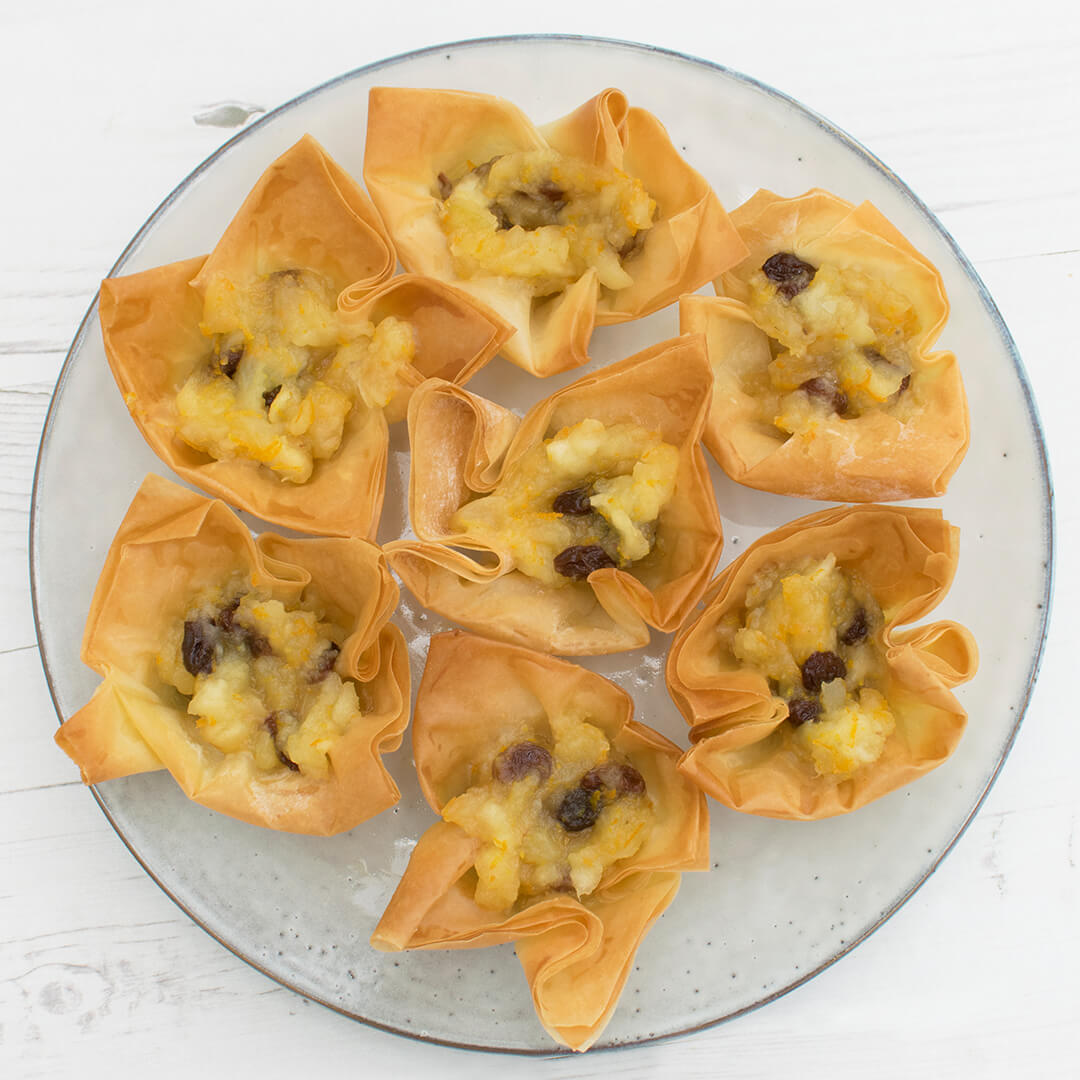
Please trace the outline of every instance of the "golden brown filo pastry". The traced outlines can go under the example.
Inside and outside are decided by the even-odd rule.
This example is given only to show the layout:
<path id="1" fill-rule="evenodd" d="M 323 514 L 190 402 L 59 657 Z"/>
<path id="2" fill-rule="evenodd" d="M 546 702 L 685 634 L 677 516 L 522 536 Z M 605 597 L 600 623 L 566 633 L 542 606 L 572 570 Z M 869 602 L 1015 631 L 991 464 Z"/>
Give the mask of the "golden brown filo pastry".
<path id="1" fill-rule="evenodd" d="M 777 818 L 816 819 L 851 811 L 917 778 L 943 762 L 959 744 L 967 716 L 949 690 L 972 677 L 977 667 L 976 643 L 965 627 L 946 621 L 904 629 L 938 605 L 950 586 L 958 561 L 958 533 L 937 510 L 871 506 L 830 509 L 798 520 L 764 536 L 719 575 L 707 595 L 704 611 L 675 638 L 667 664 L 667 688 L 690 726 L 691 745 L 679 768 L 712 796 L 733 809 Z"/>
<path id="2" fill-rule="evenodd" d="M 419 781 L 427 802 L 443 819 L 421 835 L 405 873 L 370 940 L 378 950 L 474 948 L 514 941 L 541 1022 L 554 1039 L 578 1051 L 589 1048 L 609 1021 L 642 938 L 675 896 L 682 871 L 708 869 L 708 817 L 703 795 L 677 771 L 678 749 L 653 730 L 632 720 L 632 698 L 608 680 L 567 662 L 517 647 L 454 632 L 433 636 L 415 710 L 411 737 Z"/>
<path id="3" fill-rule="evenodd" d="M 370 91 L 364 178 L 407 269 L 457 284 L 496 311 L 518 331 L 502 348 L 505 356 L 534 375 L 546 376 L 584 364 L 593 327 L 640 318 L 699 288 L 745 256 L 745 248 L 708 183 L 680 157 L 660 122 L 643 108 L 630 108 L 623 92 L 608 88 L 561 120 L 538 128 L 513 104 L 490 95 L 458 91 L 380 87 Z"/>
<path id="4" fill-rule="evenodd" d="M 211 254 L 102 282 L 100 313 L 107 359 L 132 416 L 155 453 L 184 479 L 262 518 L 306 533 L 373 536 L 384 495 L 388 423 L 403 417 L 410 390 L 429 375 L 464 382 L 495 353 L 510 331 L 496 315 L 445 283 L 407 275 L 391 279 L 397 256 L 369 198 L 309 135 L 304 137 L 265 171 Z"/>
<path id="5" fill-rule="evenodd" d="M 389 621 L 399 594 L 376 546 L 349 538 L 287 538 L 266 532 L 255 539 L 230 509 L 152 474 L 144 480 L 108 552 L 86 624 L 81 658 L 105 679 L 87 704 L 61 726 L 55 740 L 81 768 L 84 783 L 96 783 L 140 772 L 167 768 L 190 799 L 243 821 L 285 831 L 323 835 L 343 832 L 394 804 L 400 795 L 380 756 L 399 747 L 409 714 L 409 671 L 404 636 Z"/>
<path id="6" fill-rule="evenodd" d="M 384 549 L 391 566 L 423 605 L 488 636 L 558 654 L 602 654 L 639 647 L 649 642 L 649 625 L 668 632 L 681 623 L 707 586 L 722 547 L 722 532 L 712 487 L 698 439 L 707 413 L 711 377 L 701 337 L 686 336 L 655 346 L 574 383 L 536 405 L 523 420 L 499 406 L 445 382 L 428 381 L 415 392 L 409 410 L 411 461 L 409 504 L 412 529 L 418 539 L 391 542 Z"/>
<path id="7" fill-rule="evenodd" d="M 731 215 L 750 253 L 714 283 L 721 298 L 683 297 L 680 302 L 682 331 L 705 333 L 715 376 L 713 403 L 704 441 L 725 471 L 737 482 L 766 491 L 820 499 L 864 502 L 940 495 L 963 458 L 969 439 L 968 410 L 956 358 L 951 353 L 930 351 L 946 322 L 949 307 L 940 273 L 868 202 L 856 207 L 822 190 L 813 190 L 792 199 L 761 190 Z"/>

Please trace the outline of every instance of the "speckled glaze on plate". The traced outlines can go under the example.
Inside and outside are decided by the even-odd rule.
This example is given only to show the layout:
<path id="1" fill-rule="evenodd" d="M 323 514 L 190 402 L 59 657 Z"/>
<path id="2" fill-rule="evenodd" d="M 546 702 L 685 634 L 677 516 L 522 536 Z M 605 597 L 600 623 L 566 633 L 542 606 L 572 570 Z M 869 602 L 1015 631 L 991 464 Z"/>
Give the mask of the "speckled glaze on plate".
<path id="1" fill-rule="evenodd" d="M 761 186 L 791 195 L 818 185 L 855 202 L 870 198 L 943 272 L 954 312 L 939 345 L 958 353 L 973 419 L 971 447 L 945 498 L 933 500 L 962 531 L 961 563 L 952 591 L 933 617 L 956 618 L 975 632 L 983 659 L 977 679 L 957 693 L 973 719 L 955 756 L 927 777 L 847 817 L 806 824 L 752 818 L 712 804 L 712 871 L 685 876 L 680 894 L 641 947 L 618 1009 L 598 1046 L 639 1043 L 711 1025 L 769 1001 L 841 957 L 899 907 L 926 878 L 969 822 L 1009 751 L 1036 676 L 1047 621 L 1052 572 L 1052 499 L 1043 439 L 1028 385 L 1009 333 L 973 268 L 922 203 L 877 159 L 808 109 L 766 86 L 710 63 L 640 45 L 569 37 L 521 37 L 457 43 L 389 59 L 321 86 L 255 122 L 183 181 L 134 238 L 110 273 L 127 273 L 208 251 L 265 165 L 309 131 L 356 177 L 361 173 L 368 88 L 376 84 L 485 90 L 511 99 L 539 123 L 562 115 L 606 86 L 617 86 L 664 121 L 677 145 L 732 209 Z M 388 955 L 372 951 L 367 941 L 418 836 L 434 819 L 418 791 L 407 745 L 388 762 L 404 793 L 400 805 L 345 835 L 324 839 L 274 833 L 222 817 L 186 800 L 167 773 L 148 774 L 107 783 L 94 791 L 105 813 L 145 869 L 188 914 L 233 952 L 278 981 L 349 1016 L 394 1032 L 457 1046 L 546 1054 L 556 1049 L 537 1021 L 513 949 Z M 65 719 L 88 699 L 97 680 L 77 656 L 85 613 L 112 535 L 145 472 L 166 472 L 132 425 L 105 363 L 94 304 L 79 330 L 60 378 L 43 435 L 32 504 L 31 576 L 40 645 L 57 712 Z M 469 387 L 520 410 L 590 370 L 678 333 L 674 306 L 638 322 L 596 330 L 591 367 L 540 382 L 497 359 Z M 663 663 L 670 637 L 656 634 L 648 650 L 581 661 L 631 692 L 638 717 L 684 745 L 686 728 L 663 687 Z M 712 467 L 726 538 L 723 566 L 760 535 L 823 504 L 742 489 Z M 406 535 L 407 438 L 401 424 L 392 432 L 389 484 L 379 540 Z M 404 596 L 397 620 L 408 638 L 415 685 L 422 670 L 429 635 L 450 625 Z"/>

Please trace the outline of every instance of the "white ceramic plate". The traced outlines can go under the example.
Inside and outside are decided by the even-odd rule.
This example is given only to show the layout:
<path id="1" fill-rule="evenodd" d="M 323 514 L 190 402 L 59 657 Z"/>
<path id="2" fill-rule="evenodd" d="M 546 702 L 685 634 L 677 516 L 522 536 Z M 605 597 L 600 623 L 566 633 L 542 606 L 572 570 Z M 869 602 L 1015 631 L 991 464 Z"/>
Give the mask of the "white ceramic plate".
<path id="1" fill-rule="evenodd" d="M 790 195 L 818 185 L 856 202 L 869 198 L 942 270 L 954 310 L 940 344 L 957 352 L 965 376 L 972 417 L 972 446 L 940 507 L 962 530 L 962 555 L 953 590 L 933 617 L 952 617 L 971 627 L 979 642 L 983 662 L 976 680 L 958 693 L 974 720 L 953 758 L 927 777 L 847 817 L 803 825 L 743 816 L 712 803 L 712 871 L 686 876 L 679 896 L 645 941 L 602 1045 L 640 1042 L 706 1026 L 768 1001 L 842 956 L 891 914 L 924 880 L 970 820 L 1011 746 L 1037 670 L 1050 594 L 1052 529 L 1050 487 L 1042 438 L 1027 382 L 1007 329 L 970 265 L 922 203 L 876 159 L 824 120 L 768 87 L 711 64 L 637 45 L 576 38 L 516 38 L 455 44 L 391 59 L 320 86 L 250 126 L 182 182 L 135 237 L 111 273 L 128 273 L 209 251 L 264 167 L 303 134 L 311 131 L 353 175 L 361 176 L 367 90 L 377 84 L 458 88 L 496 93 L 517 103 L 538 123 L 560 116 L 610 85 L 662 118 L 678 147 L 731 209 L 762 186 Z M 147 871 L 191 917 L 241 958 L 312 999 L 382 1028 L 450 1044 L 524 1052 L 550 1052 L 554 1047 L 538 1023 L 512 949 L 384 955 L 371 950 L 367 941 L 418 836 L 434 818 L 419 794 L 407 745 L 389 762 L 404 795 L 399 806 L 345 835 L 325 839 L 279 834 L 236 822 L 187 801 L 167 773 L 143 775 L 104 784 L 95 792 L 110 821 Z M 58 713 L 65 719 L 88 699 L 98 680 L 77 657 L 83 622 L 113 532 L 146 471 L 167 473 L 133 427 L 106 366 L 94 305 L 78 331 L 52 403 L 39 458 L 31 525 L 32 578 L 40 644 Z M 685 746 L 685 726 L 663 688 L 663 662 L 670 638 L 656 634 L 648 650 L 583 662 L 633 693 L 639 717 Z M 742 489 L 712 469 L 725 530 L 724 565 L 763 533 L 822 505 Z M 496 359 L 469 388 L 521 410 L 590 369 L 539 381 Z M 639 322 L 596 330 L 593 368 L 677 334 L 677 313 L 673 307 Z M 393 435 L 381 541 L 406 531 L 407 439 L 401 424 Z M 404 596 L 397 620 L 408 637 L 415 686 L 421 673 L 429 634 L 450 625 Z"/>

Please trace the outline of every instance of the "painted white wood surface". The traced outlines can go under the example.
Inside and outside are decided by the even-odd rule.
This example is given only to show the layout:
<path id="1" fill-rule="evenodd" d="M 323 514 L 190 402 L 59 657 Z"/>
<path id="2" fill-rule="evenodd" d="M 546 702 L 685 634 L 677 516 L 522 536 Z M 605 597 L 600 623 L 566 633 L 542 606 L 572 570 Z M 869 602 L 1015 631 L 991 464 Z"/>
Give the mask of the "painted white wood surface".
<path id="1" fill-rule="evenodd" d="M 1080 1073 L 1080 731 L 1075 673 L 1079 457 L 1074 418 L 1080 384 L 1071 325 L 1080 300 L 1079 30 L 1073 7 L 1041 0 L 1023 5 L 871 4 L 584 4 L 555 0 L 525 10 L 464 0 L 434 5 L 242 2 L 63 4 L 0 6 L 0 115 L 7 149 L 0 167 L 0 684 L 5 687 L 0 765 L 0 1077 L 249 1076 L 501 1076 L 508 1067 L 547 1077 L 685 1077 L 1074 1076 Z M 1057 599 L 1042 675 L 1017 744 L 983 809 L 937 872 L 899 913 L 852 954 L 796 992 L 752 1014 L 695 1036 L 632 1050 L 539 1062 L 447 1050 L 376 1032 L 309 1003 L 250 969 L 193 925 L 143 874 L 51 741 L 55 718 L 37 653 L 27 575 L 28 509 L 37 441 L 63 356 L 100 279 L 150 212 L 177 181 L 236 130 L 197 120 L 230 101 L 270 109 L 318 82 L 383 56 L 442 41 L 524 31 L 582 33 L 646 41 L 705 57 L 762 79 L 802 100 L 869 146 L 925 199 L 976 264 L 1018 342 L 1043 413 L 1057 490 Z"/>

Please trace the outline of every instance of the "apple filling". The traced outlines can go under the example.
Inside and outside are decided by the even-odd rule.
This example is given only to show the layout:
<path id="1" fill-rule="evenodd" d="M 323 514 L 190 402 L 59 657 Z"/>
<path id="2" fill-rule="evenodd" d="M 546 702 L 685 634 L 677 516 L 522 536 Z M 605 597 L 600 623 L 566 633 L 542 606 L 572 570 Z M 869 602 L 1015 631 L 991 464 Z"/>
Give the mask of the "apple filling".
<path id="1" fill-rule="evenodd" d="M 628 422 L 606 426 L 596 419 L 585 419 L 530 449 L 508 469 L 493 492 L 463 505 L 452 518 L 453 527 L 509 554 L 516 569 L 546 585 L 558 586 L 586 578 L 594 570 L 610 567 L 626 567 L 646 557 L 656 544 L 657 518 L 674 493 L 679 460 L 677 449 L 655 433 Z"/>
<path id="2" fill-rule="evenodd" d="M 815 266 L 790 253 L 781 251 L 768 259 L 749 279 L 749 307 L 754 321 L 769 336 L 770 360 L 739 374 L 745 391 L 760 402 L 760 420 L 789 434 L 805 433 L 834 417 L 853 419 L 873 410 L 886 410 L 902 419 L 917 406 L 922 388 L 913 369 L 911 340 L 919 329 L 917 314 L 909 301 L 886 283 L 859 270 L 826 264 Z"/>
<path id="3" fill-rule="evenodd" d="M 487 909 L 508 913 L 517 905 L 551 892 L 574 892 L 579 898 L 594 891 L 608 867 L 639 852 L 649 833 L 654 811 L 644 778 L 631 762 L 614 750 L 602 730 L 581 717 L 551 717 L 543 734 L 532 732 L 502 746 L 487 759 L 473 764 L 474 784 L 443 807 L 442 815 L 481 843 L 474 862 L 476 903 Z"/>
<path id="4" fill-rule="evenodd" d="M 640 250 L 646 232 L 654 222 L 656 205 L 639 180 L 613 168 L 595 165 L 545 149 L 504 154 L 469 170 L 454 182 L 439 173 L 440 223 L 446 235 L 455 270 L 460 277 L 501 276 L 519 280 L 535 298 L 563 291 L 591 268 L 595 270 L 601 286 L 613 290 L 627 288 L 634 280 L 624 265 Z"/>
<path id="5" fill-rule="evenodd" d="M 896 723 L 883 691 L 888 681 L 880 640 L 884 620 L 880 607 L 867 587 L 855 574 L 838 566 L 834 554 L 822 559 L 807 558 L 786 567 L 768 566 L 758 573 L 748 587 L 743 614 L 731 612 L 718 627 L 722 643 L 744 667 L 766 676 L 774 694 L 786 701 L 789 712 L 785 726 L 796 749 L 811 760 L 818 774 L 843 776 L 879 759 Z"/>
<path id="6" fill-rule="evenodd" d="M 341 678 L 335 667 L 346 632 L 326 619 L 319 604 L 307 599 L 292 610 L 263 592 L 251 590 L 244 575 L 237 575 L 223 586 L 207 588 L 195 597 L 184 616 L 169 631 L 156 659 L 159 676 L 188 700 L 187 713 L 192 717 L 195 733 L 209 745 L 226 754 L 248 753 L 262 773 L 285 769 L 322 780 L 330 773 L 329 749 L 362 713 L 355 682 Z"/>
<path id="7" fill-rule="evenodd" d="M 389 316 L 378 323 L 340 321 L 332 284 L 311 270 L 292 269 L 275 272 L 242 286 L 219 274 L 208 285 L 200 330 L 211 342 L 209 359 L 188 377 L 177 393 L 178 434 L 186 443 L 218 460 L 246 458 L 263 464 L 284 479 L 299 484 L 309 480 L 316 461 L 328 459 L 339 449 L 347 416 L 356 403 L 374 409 L 385 407 L 401 386 L 400 374 L 415 355 L 414 333 L 409 323 Z"/>

